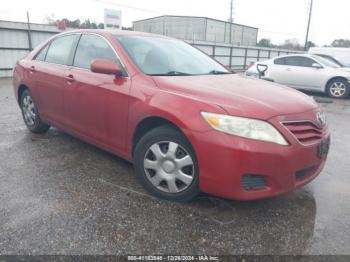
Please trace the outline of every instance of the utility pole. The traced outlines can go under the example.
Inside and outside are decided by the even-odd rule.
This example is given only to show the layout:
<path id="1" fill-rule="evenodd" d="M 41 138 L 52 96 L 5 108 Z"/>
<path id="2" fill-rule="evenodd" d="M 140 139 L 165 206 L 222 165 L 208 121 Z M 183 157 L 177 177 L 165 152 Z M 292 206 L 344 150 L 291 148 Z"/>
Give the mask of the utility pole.
<path id="1" fill-rule="evenodd" d="M 232 39 L 232 31 L 233 15 L 233 0 L 231 0 L 230 11 L 230 18 L 229 20 L 230 24 L 229 39 L 229 43 L 231 43 Z"/>
<path id="2" fill-rule="evenodd" d="M 313 4 L 313 0 L 310 0 L 309 15 L 307 29 L 305 41 L 304 50 L 307 51 L 308 45 L 308 41 L 309 35 L 310 25 L 312 16 Z"/>
<path id="3" fill-rule="evenodd" d="M 29 13 L 27 10 L 27 27 L 28 41 L 28 45 L 30 52 L 33 48 L 32 43 L 31 33 L 30 22 Z"/>

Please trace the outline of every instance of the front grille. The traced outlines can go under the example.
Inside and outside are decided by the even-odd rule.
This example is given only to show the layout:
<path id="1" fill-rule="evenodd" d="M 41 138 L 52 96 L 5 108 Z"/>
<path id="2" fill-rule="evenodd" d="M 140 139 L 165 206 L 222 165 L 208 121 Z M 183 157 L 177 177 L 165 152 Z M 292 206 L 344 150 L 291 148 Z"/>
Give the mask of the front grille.
<path id="1" fill-rule="evenodd" d="M 299 142 L 305 145 L 318 143 L 322 138 L 323 132 L 322 128 L 320 128 L 311 122 L 309 121 L 300 121 L 298 122 L 284 122 L 283 124 L 296 138 Z"/>
<path id="2" fill-rule="evenodd" d="M 266 187 L 266 184 L 264 179 L 263 176 L 259 175 L 243 175 L 241 181 L 241 186 L 246 190 L 253 190 L 262 189 Z"/>
<path id="3" fill-rule="evenodd" d="M 317 166 L 312 166 L 307 168 L 306 168 L 302 170 L 297 171 L 295 174 L 296 179 L 301 179 L 305 177 L 314 172 L 317 168 Z"/>

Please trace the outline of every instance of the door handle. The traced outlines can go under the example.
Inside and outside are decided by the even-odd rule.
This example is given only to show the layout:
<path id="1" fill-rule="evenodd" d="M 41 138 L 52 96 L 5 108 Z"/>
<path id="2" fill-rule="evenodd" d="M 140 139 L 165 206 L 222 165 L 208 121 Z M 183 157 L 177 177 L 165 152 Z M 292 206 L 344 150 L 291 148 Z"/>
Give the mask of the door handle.
<path id="1" fill-rule="evenodd" d="M 36 71 L 35 68 L 35 66 L 31 66 L 30 69 L 31 74 L 32 73 Z"/>
<path id="2" fill-rule="evenodd" d="M 73 82 L 74 80 L 74 76 L 71 74 L 68 75 L 64 78 L 69 82 Z"/>

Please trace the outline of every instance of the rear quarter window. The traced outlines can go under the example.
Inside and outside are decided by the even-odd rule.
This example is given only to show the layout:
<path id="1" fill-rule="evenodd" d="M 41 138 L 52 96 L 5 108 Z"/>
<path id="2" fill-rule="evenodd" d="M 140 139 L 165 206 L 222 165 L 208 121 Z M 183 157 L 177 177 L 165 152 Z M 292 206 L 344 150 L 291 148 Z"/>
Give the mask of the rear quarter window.
<path id="1" fill-rule="evenodd" d="M 45 59 L 49 45 L 47 45 L 39 51 L 35 57 L 34 60 L 41 61 L 45 61 Z"/>

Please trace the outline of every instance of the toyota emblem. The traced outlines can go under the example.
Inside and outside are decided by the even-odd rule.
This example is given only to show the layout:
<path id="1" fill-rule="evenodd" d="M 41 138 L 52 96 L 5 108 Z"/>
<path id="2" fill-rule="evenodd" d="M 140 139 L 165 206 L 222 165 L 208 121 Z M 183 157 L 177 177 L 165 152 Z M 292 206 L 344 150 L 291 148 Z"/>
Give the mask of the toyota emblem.
<path id="1" fill-rule="evenodd" d="M 322 126 L 324 126 L 326 123 L 326 117 L 324 113 L 322 112 L 317 112 L 316 116 L 318 123 Z"/>

